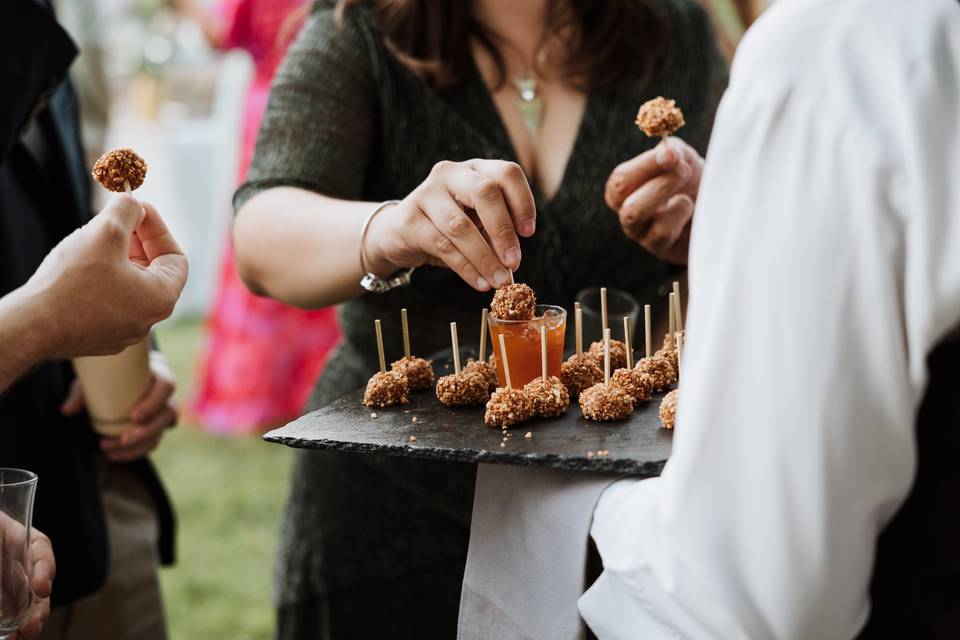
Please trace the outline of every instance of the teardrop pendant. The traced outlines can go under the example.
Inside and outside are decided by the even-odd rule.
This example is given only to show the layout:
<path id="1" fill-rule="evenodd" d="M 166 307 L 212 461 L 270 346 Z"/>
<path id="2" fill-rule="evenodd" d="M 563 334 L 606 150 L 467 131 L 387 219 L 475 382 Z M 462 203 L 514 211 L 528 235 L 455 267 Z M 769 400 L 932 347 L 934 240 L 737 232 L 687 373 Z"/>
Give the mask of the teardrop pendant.
<path id="1" fill-rule="evenodd" d="M 536 88 L 536 80 L 532 77 L 514 78 L 514 84 L 520 97 L 515 102 L 524 124 L 533 139 L 536 140 L 539 134 L 542 116 L 543 104 L 542 99 L 538 96 Z"/>

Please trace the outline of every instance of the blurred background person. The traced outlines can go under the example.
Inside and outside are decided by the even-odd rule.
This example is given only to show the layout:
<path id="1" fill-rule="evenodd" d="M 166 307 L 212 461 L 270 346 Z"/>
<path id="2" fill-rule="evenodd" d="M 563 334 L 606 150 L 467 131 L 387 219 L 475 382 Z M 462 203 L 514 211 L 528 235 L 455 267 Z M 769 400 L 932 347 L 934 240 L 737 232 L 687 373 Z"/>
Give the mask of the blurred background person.
<path id="1" fill-rule="evenodd" d="M 161 353 L 154 350 L 151 356 L 152 384 L 132 413 L 132 422 L 121 438 L 100 438 L 93 432 L 71 364 L 61 360 L 46 362 L 22 375 L 0 398 L 0 466 L 29 469 L 42 478 L 35 497 L 34 522 L 50 538 L 60 569 L 51 594 L 52 613 L 41 637 L 50 640 L 102 637 L 159 640 L 167 637 L 158 577 L 158 564 L 173 562 L 173 513 L 158 475 L 147 457 L 178 418 L 172 398 L 176 383 Z M 11 88 L 4 110 L 16 124 L 0 145 L 0 296 L 19 289 L 40 270 L 46 255 L 92 215 L 89 172 L 80 143 L 77 101 L 66 73 L 78 49 L 56 21 L 49 3 L 30 0 L 5 1 L 0 18 L 0 45 L 4 61 L 30 61 L 29 65 L 3 65 L 3 86 Z M 115 206 L 139 207 L 127 196 L 116 199 Z"/>
<path id="2" fill-rule="evenodd" d="M 275 425 L 300 415 L 313 384 L 328 354 L 339 338 L 334 308 L 303 310 L 251 293 L 237 275 L 232 245 L 228 237 L 224 248 L 216 297 L 206 323 L 206 335 L 198 360 L 198 383 L 191 409 L 206 428 L 227 433 L 254 432 L 265 426 Z M 211 10 L 196 0 L 175 0 L 175 5 L 181 13 L 198 24 L 212 47 L 219 49 L 243 49 L 249 53 L 255 63 L 255 73 L 246 95 L 238 173 L 239 182 L 245 178 L 274 73 L 289 44 L 302 22 L 304 0 L 222 0 Z"/>

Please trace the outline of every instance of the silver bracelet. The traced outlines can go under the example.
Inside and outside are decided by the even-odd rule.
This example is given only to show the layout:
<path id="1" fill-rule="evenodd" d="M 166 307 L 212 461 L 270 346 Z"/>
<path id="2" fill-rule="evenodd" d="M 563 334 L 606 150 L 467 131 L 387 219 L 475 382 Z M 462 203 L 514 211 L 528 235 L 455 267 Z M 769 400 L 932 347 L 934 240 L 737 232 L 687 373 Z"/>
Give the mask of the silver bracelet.
<path id="1" fill-rule="evenodd" d="M 401 286 L 409 285 L 414 268 L 405 269 L 386 279 L 381 278 L 368 270 L 365 253 L 365 241 L 369 227 L 374 217 L 389 206 L 399 204 L 400 200 L 388 200 L 379 204 L 369 213 L 362 226 L 359 244 L 359 254 L 361 270 L 364 274 L 360 284 L 366 290 L 373 293 L 382 293 Z"/>

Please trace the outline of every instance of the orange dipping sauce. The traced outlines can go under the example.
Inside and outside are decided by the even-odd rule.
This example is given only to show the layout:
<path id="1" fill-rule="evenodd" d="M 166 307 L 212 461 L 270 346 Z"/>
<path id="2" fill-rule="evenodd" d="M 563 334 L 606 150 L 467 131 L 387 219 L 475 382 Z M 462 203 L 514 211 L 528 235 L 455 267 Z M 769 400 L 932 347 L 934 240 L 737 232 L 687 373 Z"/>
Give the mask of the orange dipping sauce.
<path id="1" fill-rule="evenodd" d="M 513 388 L 519 388 L 532 380 L 541 376 L 542 367 L 540 337 L 540 326 L 546 326 L 547 348 L 547 371 L 550 376 L 560 376 L 563 355 L 566 321 L 566 312 L 563 308 L 549 305 L 537 305 L 535 318 L 527 321 L 502 321 L 492 316 L 489 319 L 492 352 L 496 355 L 497 372 L 501 387 L 507 385 L 500 350 L 499 335 L 504 336 L 512 384 Z"/>

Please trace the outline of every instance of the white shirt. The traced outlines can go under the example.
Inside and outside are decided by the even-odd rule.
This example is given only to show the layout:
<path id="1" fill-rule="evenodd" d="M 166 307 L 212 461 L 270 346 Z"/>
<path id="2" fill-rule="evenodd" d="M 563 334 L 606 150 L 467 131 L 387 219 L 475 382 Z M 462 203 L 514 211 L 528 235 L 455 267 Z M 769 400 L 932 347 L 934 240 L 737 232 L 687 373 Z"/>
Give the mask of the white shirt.
<path id="1" fill-rule="evenodd" d="M 935 344 L 960 322 L 960 4 L 955 0 L 782 0 L 763 16 L 741 45 L 716 122 L 699 199 L 690 252 L 691 297 L 673 454 L 660 479 L 621 482 L 604 492 L 591 528 L 606 570 L 580 600 L 581 614 L 601 640 L 669 637 L 847 639 L 855 636 L 869 615 L 868 591 L 877 536 L 908 495 L 915 469 L 914 419 L 926 384 L 925 358 Z"/>

